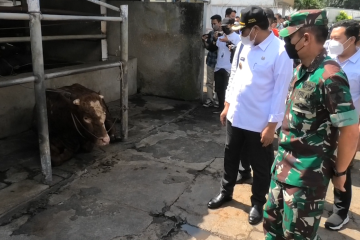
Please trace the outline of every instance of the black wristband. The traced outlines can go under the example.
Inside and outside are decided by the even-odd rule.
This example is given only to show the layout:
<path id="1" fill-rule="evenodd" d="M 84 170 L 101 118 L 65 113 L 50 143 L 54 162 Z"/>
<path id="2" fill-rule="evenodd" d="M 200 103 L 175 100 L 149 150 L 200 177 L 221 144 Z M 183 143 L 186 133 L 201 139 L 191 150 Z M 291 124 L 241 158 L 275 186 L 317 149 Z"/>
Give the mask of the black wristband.
<path id="1" fill-rule="evenodd" d="M 333 171 L 334 169 L 334 175 L 335 177 L 339 177 L 345 175 L 346 175 L 347 171 L 347 170 L 343 172 L 338 172 L 334 167 Z"/>

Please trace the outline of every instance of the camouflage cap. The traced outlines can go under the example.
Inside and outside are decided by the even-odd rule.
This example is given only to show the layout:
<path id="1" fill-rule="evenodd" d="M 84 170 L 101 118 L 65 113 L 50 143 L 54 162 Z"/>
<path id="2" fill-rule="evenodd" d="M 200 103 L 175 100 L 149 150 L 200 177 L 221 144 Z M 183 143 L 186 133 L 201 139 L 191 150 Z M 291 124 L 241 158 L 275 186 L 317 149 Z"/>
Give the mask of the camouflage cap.
<path id="1" fill-rule="evenodd" d="M 315 26 L 313 25 L 322 26 L 327 26 L 328 22 L 326 10 L 325 9 L 319 10 L 321 9 L 315 9 L 311 10 L 301 10 L 294 13 L 289 16 L 289 20 L 283 23 L 285 28 L 280 31 L 279 35 L 282 37 L 287 37 L 291 35 L 297 31 L 301 28 L 307 26 Z"/>

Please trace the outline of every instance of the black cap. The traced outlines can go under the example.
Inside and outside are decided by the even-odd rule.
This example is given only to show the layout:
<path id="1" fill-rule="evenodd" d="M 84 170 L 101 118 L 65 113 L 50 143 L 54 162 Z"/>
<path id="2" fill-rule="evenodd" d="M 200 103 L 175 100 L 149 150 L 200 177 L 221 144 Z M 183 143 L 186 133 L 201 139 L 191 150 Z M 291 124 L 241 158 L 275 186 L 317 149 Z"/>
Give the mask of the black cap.
<path id="1" fill-rule="evenodd" d="M 222 22 L 221 26 L 226 26 L 230 24 L 230 25 L 234 24 L 235 20 L 231 18 L 224 18 L 222 21 Z"/>
<path id="2" fill-rule="evenodd" d="M 268 18 L 267 15 L 263 9 L 257 6 L 251 6 L 241 10 L 240 23 L 241 26 L 244 27 L 252 27 L 262 22 L 268 22 Z"/>

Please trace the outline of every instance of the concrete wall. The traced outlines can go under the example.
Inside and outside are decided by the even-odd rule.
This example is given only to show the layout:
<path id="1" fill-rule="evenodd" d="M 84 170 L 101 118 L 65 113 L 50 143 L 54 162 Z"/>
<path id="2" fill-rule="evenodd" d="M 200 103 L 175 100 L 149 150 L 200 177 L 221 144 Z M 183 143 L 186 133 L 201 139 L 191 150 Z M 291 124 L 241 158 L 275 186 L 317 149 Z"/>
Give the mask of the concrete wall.
<path id="1" fill-rule="evenodd" d="M 354 18 L 360 17 L 360 11 L 358 10 L 346 9 L 336 8 L 332 8 L 328 7 L 327 9 L 326 7 L 327 12 L 327 16 L 329 20 L 329 23 L 335 23 L 336 21 L 336 16 L 338 16 L 340 12 L 341 11 L 345 11 L 348 15 L 353 17 Z"/>
<path id="2" fill-rule="evenodd" d="M 133 57 L 137 58 L 138 70 L 138 88 L 141 93 L 186 100 L 200 99 L 200 93 L 201 83 L 200 79 L 201 55 L 202 48 L 200 38 L 202 34 L 203 16 L 203 3 L 157 3 L 109 1 L 109 3 L 118 6 L 121 4 L 129 4 L 129 55 Z M 109 52 L 114 56 L 118 56 L 119 48 L 119 43 L 115 40 L 109 37 Z M 118 39 L 120 26 L 116 23 L 110 23 L 109 29 L 114 39 Z M 118 13 L 110 12 L 113 16 Z"/>

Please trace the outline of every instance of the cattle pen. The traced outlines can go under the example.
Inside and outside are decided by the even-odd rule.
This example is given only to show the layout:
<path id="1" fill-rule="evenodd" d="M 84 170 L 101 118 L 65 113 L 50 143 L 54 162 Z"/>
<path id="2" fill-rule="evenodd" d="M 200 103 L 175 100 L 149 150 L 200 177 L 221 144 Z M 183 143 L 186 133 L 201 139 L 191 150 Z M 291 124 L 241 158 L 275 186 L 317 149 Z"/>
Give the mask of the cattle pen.
<path id="1" fill-rule="evenodd" d="M 0 38 L 0 42 L 26 42 L 30 41 L 31 46 L 32 66 L 33 74 L 25 74 L 20 77 L 16 76 L 6 77 L 2 78 L 0 82 L 0 88 L 27 83 L 34 83 L 34 88 L 39 146 L 42 172 L 44 178 L 44 183 L 49 184 L 52 180 L 52 174 L 50 150 L 48 124 L 46 105 L 45 84 L 45 80 L 82 73 L 111 68 L 116 67 L 120 67 L 120 91 L 121 95 L 120 99 L 121 113 L 121 136 L 126 141 L 128 133 L 128 84 L 127 80 L 128 62 L 128 5 L 121 5 L 120 8 L 106 3 L 105 0 L 86 0 L 100 6 L 101 16 L 60 15 L 41 13 L 40 4 L 40 0 L 27 0 L 28 9 L 28 13 L 12 13 L 0 11 L 0 19 L 5 20 L 29 20 L 30 37 L 22 37 Z M 42 41 L 63 40 L 71 40 L 74 39 L 101 39 L 102 58 L 103 62 L 84 64 L 58 69 L 45 71 L 44 67 L 43 46 Z M 68 20 L 82 20 L 101 21 L 101 34 L 91 35 L 73 35 L 51 36 L 42 36 L 41 21 L 66 21 Z M 120 22 L 120 61 L 112 61 L 108 60 L 107 46 L 106 21 Z M 107 17 L 107 8 L 119 12 L 119 17 Z"/>

